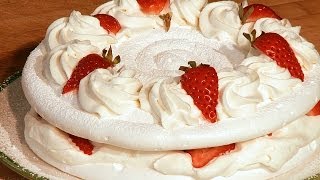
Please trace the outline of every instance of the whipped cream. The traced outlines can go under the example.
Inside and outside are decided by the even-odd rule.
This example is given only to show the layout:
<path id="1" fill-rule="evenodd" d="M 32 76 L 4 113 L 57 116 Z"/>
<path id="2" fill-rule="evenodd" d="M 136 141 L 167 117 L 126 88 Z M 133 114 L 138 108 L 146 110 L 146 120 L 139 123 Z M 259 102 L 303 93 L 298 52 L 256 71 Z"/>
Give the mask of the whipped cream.
<path id="1" fill-rule="evenodd" d="M 241 21 L 239 17 L 239 8 L 238 4 L 232 1 L 220 1 L 218 2 L 214 2 L 207 4 L 203 10 L 201 11 L 199 21 L 199 27 L 202 33 L 205 37 L 211 38 L 216 36 L 220 34 L 221 33 L 227 32 L 230 36 L 233 41 L 236 42 L 237 37 L 242 24 L 241 25 Z"/>
<path id="2" fill-rule="evenodd" d="M 171 3 L 170 8 L 172 12 L 172 22 L 177 23 L 177 24 L 182 26 L 185 25 L 189 25 L 195 28 L 196 29 L 198 29 L 200 12 L 201 12 L 204 7 L 207 3 L 207 0 L 176 0 Z"/>
<path id="3" fill-rule="evenodd" d="M 264 101 L 268 101 L 273 100 L 284 95 L 285 93 L 289 93 L 293 91 L 297 86 L 301 86 L 301 80 L 297 78 L 292 77 L 288 70 L 277 65 L 277 63 L 264 54 L 259 55 L 261 56 L 256 56 L 247 58 L 243 61 L 241 65 L 245 66 L 254 71 L 258 74 L 260 82 L 259 90 Z"/>
<path id="4" fill-rule="evenodd" d="M 193 100 L 191 96 L 187 95 L 186 91 L 181 87 L 180 78 L 164 78 L 156 79 L 150 83 L 144 86 L 140 93 L 141 108 L 153 114 L 155 119 L 161 122 L 161 125 L 166 129 L 170 129 L 177 128 L 185 126 L 194 126 L 198 125 L 202 119 L 202 115 L 200 110 L 194 105 Z"/>
<path id="5" fill-rule="evenodd" d="M 120 148 L 105 144 L 101 144 L 92 142 L 94 146 L 93 155 L 87 155 L 80 151 L 78 147 L 74 145 L 68 135 L 51 125 L 31 111 L 25 116 L 25 134 L 26 140 L 35 153 L 46 159 L 50 159 L 49 163 L 54 164 L 61 164 L 57 167 L 69 167 L 62 170 L 78 176 L 82 178 L 87 177 L 92 177 L 92 169 L 88 169 L 81 173 L 72 171 L 78 167 L 87 165 L 98 168 L 103 165 L 105 168 L 98 171 L 100 178 L 104 171 L 111 171 L 112 176 L 117 179 L 122 179 L 123 174 L 126 170 L 134 168 L 138 173 L 153 172 L 151 177 L 156 178 L 170 178 L 179 177 L 183 179 L 210 179 L 216 177 L 224 179 L 223 177 L 230 178 L 239 178 L 238 173 L 242 171 L 248 175 L 257 170 L 260 170 L 256 176 L 262 178 L 268 178 L 275 177 L 279 172 L 282 173 L 286 171 L 286 166 L 297 166 L 297 161 L 290 162 L 297 153 L 303 148 L 303 155 L 307 157 L 318 151 L 320 145 L 320 141 L 316 141 L 320 136 L 320 117 L 309 117 L 305 116 L 298 119 L 292 123 L 272 133 L 272 136 L 265 136 L 237 144 L 236 149 L 228 154 L 218 157 L 202 168 L 193 168 L 190 155 L 181 151 L 173 151 L 151 152 L 137 151 Z"/>
<path id="6" fill-rule="evenodd" d="M 192 167 L 189 155 L 184 153 L 176 153 L 167 155 L 157 160 L 154 165 L 155 169 L 165 174 L 186 175 L 194 176 L 200 179 L 207 179 L 218 176 L 231 176 L 238 171 L 246 171 L 252 169 L 265 169 L 266 171 L 262 171 L 260 175 L 263 177 L 267 173 L 278 171 L 287 162 L 301 149 L 299 148 L 306 146 L 311 152 L 315 152 L 319 145 L 316 141 L 320 136 L 320 117 L 309 117 L 305 116 L 300 118 L 288 125 L 276 131 L 270 136 L 265 136 L 244 142 L 236 144 L 236 149 L 228 154 L 219 157 L 212 161 L 207 165 L 201 168 L 196 169 Z"/>
<path id="7" fill-rule="evenodd" d="M 117 40 L 122 39 L 124 40 L 128 38 L 142 33 L 149 32 L 155 29 L 163 28 L 163 20 L 159 16 L 147 15 L 140 11 L 140 6 L 136 0 L 120 0 L 116 1 L 111 1 L 101 5 L 92 14 L 107 14 L 112 16 L 118 20 L 122 28 L 117 34 Z"/>
<path id="8" fill-rule="evenodd" d="M 116 39 L 111 35 L 109 35 L 107 31 L 100 26 L 100 21 L 96 18 L 91 16 L 83 15 L 77 11 L 73 11 L 70 15 L 70 17 L 66 17 L 58 19 L 49 26 L 47 30 L 46 36 L 44 40 L 45 48 L 47 52 L 60 45 L 66 44 L 68 42 L 74 40 L 89 40 L 93 45 L 98 47 L 102 50 L 107 47 L 111 44 L 116 42 Z"/>
<path id="9" fill-rule="evenodd" d="M 258 90 L 260 83 L 258 75 L 254 71 L 250 70 L 245 70 L 241 71 L 225 71 L 218 73 L 219 81 L 219 102 L 217 107 L 218 119 L 223 120 L 228 117 L 244 117 L 248 115 L 256 112 L 258 104 L 263 101 L 262 97 Z"/>
<path id="10" fill-rule="evenodd" d="M 98 113 L 102 117 L 110 117 L 118 115 L 127 113 L 130 109 L 137 108 L 140 106 L 138 99 L 138 94 L 140 90 L 142 85 L 138 79 L 134 78 L 135 72 L 131 70 L 125 70 L 121 72 L 116 72 L 110 69 L 98 69 L 88 74 L 85 78 L 81 80 L 79 87 L 78 97 L 80 105 L 85 111 L 92 113 Z"/>
<path id="11" fill-rule="evenodd" d="M 256 112 L 258 108 L 263 106 L 292 91 L 296 88 L 301 86 L 302 80 L 292 77 L 288 70 L 277 65 L 275 61 L 271 60 L 268 56 L 263 54 L 247 58 L 233 71 L 223 71 L 218 74 L 219 80 L 219 93 L 218 117 L 222 120 L 227 117 L 244 117 Z"/>
<path id="12" fill-rule="evenodd" d="M 73 40 L 63 45 L 59 45 L 53 49 L 45 56 L 44 61 L 44 71 L 46 78 L 50 81 L 60 85 L 64 85 L 71 76 L 74 69 L 82 58 L 90 54 L 101 54 L 101 51 L 96 47 L 91 44 L 90 41 L 85 41 Z"/>
<path id="13" fill-rule="evenodd" d="M 280 20 L 272 18 L 264 18 L 257 20 L 254 24 L 253 22 L 244 24 L 241 28 L 238 38 L 239 47 L 247 51 L 249 50 L 251 46 L 249 41 L 243 36 L 243 33 L 247 33 L 250 34 L 252 30 L 256 29 L 257 37 L 261 35 L 262 32 L 273 32 L 278 34 L 285 38 L 293 50 L 300 64 L 304 71 L 310 70 L 314 64 L 319 63 L 320 59 L 319 54 L 312 43 L 308 42 L 302 37 L 299 35 L 301 27 L 300 26 L 292 27 L 289 21 L 285 19 Z"/>

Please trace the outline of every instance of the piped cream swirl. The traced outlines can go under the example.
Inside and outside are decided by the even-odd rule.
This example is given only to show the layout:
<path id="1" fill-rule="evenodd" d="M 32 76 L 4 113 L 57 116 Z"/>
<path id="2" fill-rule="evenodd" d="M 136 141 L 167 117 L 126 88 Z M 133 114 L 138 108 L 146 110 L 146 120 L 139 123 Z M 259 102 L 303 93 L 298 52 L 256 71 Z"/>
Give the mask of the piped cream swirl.
<path id="1" fill-rule="evenodd" d="M 163 27 L 163 21 L 157 16 L 151 15 L 147 15 L 140 11 L 140 7 L 136 0 L 120 0 L 116 1 L 111 1 L 104 4 L 97 8 L 92 14 L 107 14 L 112 16 L 118 20 L 122 28 L 120 32 L 117 34 L 118 40 L 122 37 L 130 37 L 141 34 L 141 33 L 148 32 L 154 29 L 158 29 Z"/>
<path id="2" fill-rule="evenodd" d="M 171 3 L 170 8 L 173 14 L 172 21 L 180 25 L 189 25 L 197 29 L 198 27 L 199 21 L 199 17 L 202 10 L 207 3 L 207 0 L 176 0 Z"/>
<path id="3" fill-rule="evenodd" d="M 125 70 L 119 73 L 112 70 L 106 69 L 97 69 L 91 73 L 81 80 L 78 94 L 80 106 L 86 111 L 90 113 L 96 113 L 103 117 L 107 116 L 111 117 L 127 113 L 131 109 L 139 107 L 140 105 L 138 101 L 138 93 L 142 85 L 138 79 L 134 78 L 135 72 L 131 70 Z"/>
<path id="4" fill-rule="evenodd" d="M 73 40 L 88 40 L 94 45 L 100 48 L 101 50 L 107 47 L 116 41 L 114 37 L 108 34 L 108 32 L 100 26 L 100 21 L 96 18 L 91 16 L 83 15 L 77 11 L 73 11 L 69 17 L 60 18 L 51 24 L 48 29 L 44 41 L 45 46 L 47 51 L 49 51 L 55 47 L 66 43 Z"/>
<path id="5" fill-rule="evenodd" d="M 91 45 L 90 41 L 85 41 L 73 40 L 63 45 L 59 45 L 56 47 L 45 56 L 44 63 L 44 73 L 47 79 L 56 83 L 57 84 L 61 85 L 65 84 L 68 79 L 70 78 L 73 71 L 76 66 L 81 59 L 89 54 L 100 54 L 100 49 L 92 45 Z"/>
<path id="6" fill-rule="evenodd" d="M 302 37 L 299 35 L 301 27 L 300 26 L 292 27 L 290 23 L 287 19 L 279 20 L 272 18 L 263 18 L 258 20 L 254 23 L 247 23 L 243 25 L 240 31 L 238 39 L 238 43 L 240 47 L 244 50 L 248 51 L 250 48 L 250 43 L 243 35 L 243 33 L 251 33 L 251 31 L 255 29 L 257 34 L 257 37 L 261 35 L 262 32 L 273 32 L 278 34 L 285 38 L 294 52 L 300 64 L 304 70 L 310 70 L 313 64 L 319 63 L 320 59 L 319 54 L 312 43 L 308 42 Z"/>
<path id="7" fill-rule="evenodd" d="M 241 65 L 245 66 L 253 70 L 259 75 L 260 83 L 259 90 L 265 102 L 266 101 L 274 100 L 289 92 L 292 92 L 294 88 L 301 84 L 301 80 L 298 79 L 291 76 L 290 72 L 288 70 L 277 65 L 277 63 L 265 55 L 261 54 L 263 55 L 258 56 L 250 57 L 244 60 Z"/>
<path id="8" fill-rule="evenodd" d="M 256 112 L 257 106 L 262 101 L 262 97 L 258 90 L 260 83 L 258 75 L 254 71 L 246 70 L 241 71 L 225 71 L 218 73 L 219 81 L 219 103 L 217 109 L 218 114 L 218 118 L 221 120 L 227 117 L 242 117 L 252 113 Z"/>
<path id="9" fill-rule="evenodd" d="M 200 110 L 194 105 L 192 97 L 188 95 L 185 90 L 183 90 L 179 81 L 180 78 L 160 78 L 151 82 L 143 87 L 140 94 L 141 107 L 146 111 L 153 113 L 154 118 L 158 120 L 165 129 L 172 129 L 181 127 L 186 126 L 191 126 L 198 125 L 202 118 L 200 117 L 202 116 Z"/>
<path id="10" fill-rule="evenodd" d="M 200 15 L 199 22 L 199 26 L 201 31 L 205 37 L 211 38 L 216 36 L 223 32 L 227 32 L 230 36 L 235 42 L 238 36 L 239 31 L 241 27 L 241 21 L 239 17 L 239 9 L 238 4 L 232 1 L 221 1 L 219 2 L 214 2 L 207 5 L 202 11 Z"/>

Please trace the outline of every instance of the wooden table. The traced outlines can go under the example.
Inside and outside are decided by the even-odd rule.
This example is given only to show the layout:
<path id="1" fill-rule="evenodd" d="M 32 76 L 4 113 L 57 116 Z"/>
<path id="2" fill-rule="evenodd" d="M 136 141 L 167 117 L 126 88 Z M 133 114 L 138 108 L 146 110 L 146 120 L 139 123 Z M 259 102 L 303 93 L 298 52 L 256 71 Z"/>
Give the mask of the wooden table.
<path id="1" fill-rule="evenodd" d="M 0 3 L 0 73 L 0 82 L 17 70 L 21 70 L 30 51 L 36 47 L 43 38 L 49 24 L 59 17 L 68 16 L 72 9 L 78 10 L 85 14 L 89 14 L 100 4 L 106 2 L 106 0 L 45 0 L 36 1 L 28 0 L 2 0 Z M 288 18 L 293 25 L 302 25 L 302 35 L 307 39 L 315 44 L 318 50 L 320 49 L 320 37 L 318 34 L 320 30 L 320 0 L 252 0 L 251 3 L 263 3 L 269 5 L 282 17 Z M 0 164 L 0 179 L 24 179 L 8 169 Z"/>

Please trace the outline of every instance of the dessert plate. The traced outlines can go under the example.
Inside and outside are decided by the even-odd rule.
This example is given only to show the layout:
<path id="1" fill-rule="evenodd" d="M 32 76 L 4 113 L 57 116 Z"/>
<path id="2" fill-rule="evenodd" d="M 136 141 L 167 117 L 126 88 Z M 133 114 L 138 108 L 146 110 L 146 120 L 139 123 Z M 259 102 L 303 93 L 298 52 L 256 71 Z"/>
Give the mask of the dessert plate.
<path id="1" fill-rule="evenodd" d="M 23 94 L 20 78 L 22 72 L 17 72 L 6 80 L 0 87 L 0 129 L 0 162 L 4 164 L 9 168 L 26 178 L 31 179 L 78 179 L 65 173 L 64 173 L 49 165 L 40 159 L 30 150 L 25 141 L 23 133 L 24 133 L 24 124 L 23 120 L 26 113 L 29 111 L 30 107 Z M 307 165 L 303 162 L 296 168 L 287 173 L 293 173 L 295 178 L 304 177 L 308 174 L 314 174 L 315 169 L 319 170 L 320 158 L 320 153 L 317 157 L 313 157 L 307 160 Z M 320 174 L 318 174 L 307 179 L 311 180 L 315 180 L 320 178 Z"/>

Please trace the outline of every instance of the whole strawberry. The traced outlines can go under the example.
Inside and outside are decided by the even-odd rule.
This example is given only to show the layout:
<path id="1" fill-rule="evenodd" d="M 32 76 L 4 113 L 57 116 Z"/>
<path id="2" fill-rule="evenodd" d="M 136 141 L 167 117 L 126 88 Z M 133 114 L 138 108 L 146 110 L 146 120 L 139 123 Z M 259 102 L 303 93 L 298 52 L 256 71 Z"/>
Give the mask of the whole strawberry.
<path id="1" fill-rule="evenodd" d="M 248 6 L 243 9 L 243 12 L 241 12 L 241 7 L 240 10 L 240 16 L 242 20 L 243 23 L 254 22 L 255 22 L 259 19 L 264 18 L 273 18 L 281 20 L 282 18 L 278 15 L 269 7 L 262 4 L 253 4 Z"/>
<path id="2" fill-rule="evenodd" d="M 252 44 L 256 49 L 260 50 L 260 51 L 268 56 L 275 61 L 280 67 L 288 69 L 291 75 L 292 76 L 301 80 L 302 81 L 304 81 L 304 74 L 294 52 L 287 41 L 280 35 L 276 33 L 263 33 L 253 41 Z"/>
<path id="3" fill-rule="evenodd" d="M 112 67 L 116 64 L 120 62 L 120 58 L 118 55 L 113 61 L 113 58 L 111 46 L 108 51 L 104 50 L 103 52 L 103 56 L 101 56 L 97 54 L 90 54 L 81 59 L 73 71 L 70 78 L 67 82 L 63 88 L 62 94 L 64 94 L 74 90 L 78 90 L 79 88 L 80 81 L 90 73 L 95 70 L 101 68 L 108 69 L 106 68 Z"/>
<path id="4" fill-rule="evenodd" d="M 192 68 L 184 67 L 180 67 L 180 69 L 186 72 L 181 76 L 181 80 L 180 80 L 182 87 L 187 93 L 189 95 L 193 98 L 194 103 L 200 110 L 205 118 L 210 122 L 215 123 L 217 118 L 216 107 L 218 103 L 218 77 L 215 69 L 207 65 L 201 64 L 198 66 L 196 66 L 196 62 L 190 61 L 189 64 Z"/>
<path id="5" fill-rule="evenodd" d="M 100 26 L 102 27 L 110 33 L 116 34 L 121 30 L 121 26 L 117 19 L 112 16 L 105 14 L 98 14 L 93 16 L 96 17 L 100 22 Z"/>

